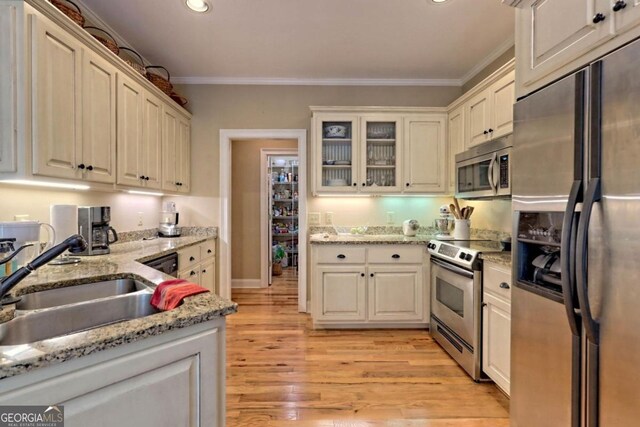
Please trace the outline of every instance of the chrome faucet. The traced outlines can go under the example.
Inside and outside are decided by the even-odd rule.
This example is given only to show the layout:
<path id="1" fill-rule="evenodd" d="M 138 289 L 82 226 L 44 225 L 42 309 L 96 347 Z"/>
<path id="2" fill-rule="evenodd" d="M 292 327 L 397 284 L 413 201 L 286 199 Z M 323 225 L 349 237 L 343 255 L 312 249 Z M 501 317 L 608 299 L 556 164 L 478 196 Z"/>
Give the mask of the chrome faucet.
<path id="1" fill-rule="evenodd" d="M 72 253 L 76 253 L 84 251 L 87 247 L 87 243 L 81 235 L 76 234 L 69 237 L 66 240 L 44 252 L 33 260 L 10 275 L 0 279 L 0 305 L 14 302 L 2 301 L 11 289 L 17 285 L 21 281 L 38 268 L 46 264 L 67 250 Z"/>

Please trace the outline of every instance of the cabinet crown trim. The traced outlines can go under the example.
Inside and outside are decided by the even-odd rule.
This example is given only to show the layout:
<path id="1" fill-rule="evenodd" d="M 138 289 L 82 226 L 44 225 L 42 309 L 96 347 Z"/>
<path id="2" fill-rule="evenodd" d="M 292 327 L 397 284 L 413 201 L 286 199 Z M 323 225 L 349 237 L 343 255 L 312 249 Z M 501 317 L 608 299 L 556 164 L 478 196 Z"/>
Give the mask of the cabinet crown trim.
<path id="1" fill-rule="evenodd" d="M 468 91 L 455 100 L 447 107 L 447 111 L 451 111 L 457 108 L 461 105 L 487 88 L 492 84 L 509 73 L 515 70 L 515 59 L 514 57 L 497 70 Z"/>
<path id="2" fill-rule="evenodd" d="M 357 114 L 380 113 L 414 114 L 435 113 L 447 113 L 447 107 L 394 107 L 372 106 L 359 106 L 354 107 L 342 106 L 309 106 L 310 110 L 314 113 L 353 113 Z"/>

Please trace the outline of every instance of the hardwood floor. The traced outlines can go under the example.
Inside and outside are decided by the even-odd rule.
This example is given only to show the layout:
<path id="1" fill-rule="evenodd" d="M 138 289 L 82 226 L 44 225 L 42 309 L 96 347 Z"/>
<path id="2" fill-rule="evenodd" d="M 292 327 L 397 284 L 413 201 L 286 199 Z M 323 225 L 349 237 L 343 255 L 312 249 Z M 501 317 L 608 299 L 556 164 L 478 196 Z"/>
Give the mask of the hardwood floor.
<path id="1" fill-rule="evenodd" d="M 275 427 L 279 426 L 322 427 L 370 427 L 374 426 L 413 427 L 460 427 L 464 426 L 495 427 L 509 426 L 508 399 L 491 383 L 476 384 L 423 330 L 313 331 L 309 315 L 297 313 L 297 281 L 285 272 L 269 289 L 241 289 L 233 291 L 233 298 L 239 305 L 239 312 L 227 318 L 227 427 Z"/>

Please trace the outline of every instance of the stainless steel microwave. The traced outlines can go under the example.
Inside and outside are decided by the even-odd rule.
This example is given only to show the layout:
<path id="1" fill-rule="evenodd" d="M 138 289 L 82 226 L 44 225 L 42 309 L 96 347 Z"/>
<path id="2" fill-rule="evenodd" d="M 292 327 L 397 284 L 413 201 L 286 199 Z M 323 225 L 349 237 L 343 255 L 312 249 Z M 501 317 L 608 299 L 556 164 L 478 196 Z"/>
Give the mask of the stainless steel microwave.
<path id="1" fill-rule="evenodd" d="M 455 193 L 457 198 L 467 199 L 511 197 L 511 162 L 512 134 L 504 137 L 478 145 L 455 156 L 456 164 L 456 188 Z"/>

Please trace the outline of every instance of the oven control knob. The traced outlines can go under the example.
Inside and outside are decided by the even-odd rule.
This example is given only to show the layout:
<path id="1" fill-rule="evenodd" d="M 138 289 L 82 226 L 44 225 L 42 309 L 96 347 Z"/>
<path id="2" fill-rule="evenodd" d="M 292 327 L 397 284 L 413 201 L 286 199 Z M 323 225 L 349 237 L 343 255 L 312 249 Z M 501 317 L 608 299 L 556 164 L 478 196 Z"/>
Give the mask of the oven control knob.
<path id="1" fill-rule="evenodd" d="M 471 261 L 473 257 L 471 254 L 466 254 L 465 259 L 467 261 Z"/>
<path id="2" fill-rule="evenodd" d="M 459 258 L 463 260 L 465 259 L 466 254 L 462 252 L 461 254 L 460 252 Z"/>

